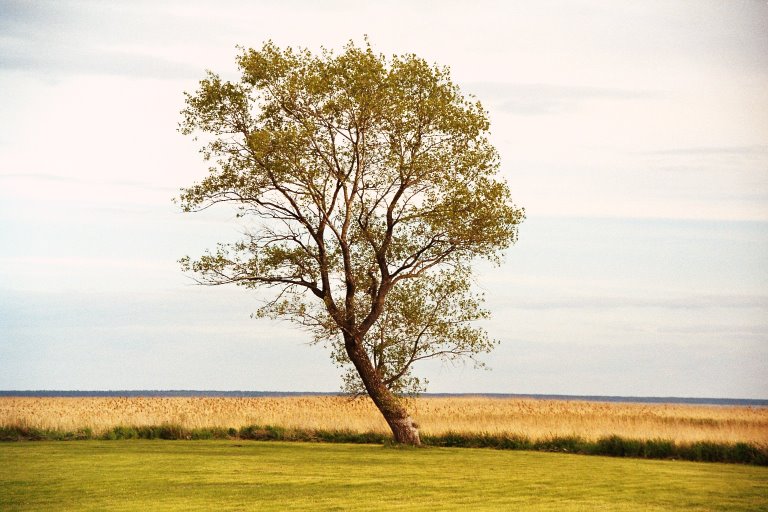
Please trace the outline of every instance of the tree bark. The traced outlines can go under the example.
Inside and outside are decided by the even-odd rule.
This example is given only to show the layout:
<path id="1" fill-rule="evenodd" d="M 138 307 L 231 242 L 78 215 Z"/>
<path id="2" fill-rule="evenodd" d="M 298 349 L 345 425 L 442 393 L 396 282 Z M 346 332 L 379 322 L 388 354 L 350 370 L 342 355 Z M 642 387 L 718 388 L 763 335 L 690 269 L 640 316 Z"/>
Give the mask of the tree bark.
<path id="1" fill-rule="evenodd" d="M 347 353 L 357 370 L 368 394 L 383 416 L 391 429 L 395 442 L 407 445 L 417 446 L 421 444 L 417 426 L 402 404 L 401 400 L 390 391 L 383 382 L 380 375 L 376 371 L 362 347 L 362 343 L 350 336 L 345 336 L 345 346 Z"/>

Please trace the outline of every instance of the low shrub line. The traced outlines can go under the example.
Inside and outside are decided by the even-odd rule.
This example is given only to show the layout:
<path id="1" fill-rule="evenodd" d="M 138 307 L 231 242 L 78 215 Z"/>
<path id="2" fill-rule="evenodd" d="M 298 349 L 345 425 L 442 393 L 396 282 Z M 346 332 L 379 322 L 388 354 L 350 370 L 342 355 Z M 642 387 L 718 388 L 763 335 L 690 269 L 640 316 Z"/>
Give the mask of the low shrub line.
<path id="1" fill-rule="evenodd" d="M 217 439 L 222 440 L 233 439 L 265 441 L 294 441 L 367 444 L 383 444 L 391 441 L 390 437 L 384 434 L 371 432 L 365 433 L 337 430 L 286 429 L 282 427 L 253 425 L 240 428 L 205 428 L 191 429 L 172 424 L 163 424 L 156 426 L 117 426 L 102 434 L 96 434 L 89 428 L 67 431 L 53 430 L 22 426 L 0 426 L 0 441 L 53 441 L 98 440 L 147 439 L 180 440 L 204 440 Z"/>
<path id="2" fill-rule="evenodd" d="M 574 436 L 555 437 L 541 440 L 531 440 L 524 436 L 451 433 L 435 436 L 422 436 L 423 444 L 431 446 L 485 448 L 539 451 L 653 459 L 674 459 L 704 462 L 738 463 L 768 466 L 768 447 L 761 447 L 746 443 L 729 444 L 704 441 L 678 444 L 669 440 L 657 439 L 641 440 L 612 436 L 590 441 Z"/>
<path id="3" fill-rule="evenodd" d="M 451 432 L 439 435 L 422 435 L 422 445 L 440 447 L 488 448 L 507 450 L 523 450 L 653 459 L 675 459 L 691 461 L 737 463 L 768 466 L 768 447 L 744 443 L 729 444 L 704 441 L 692 443 L 676 443 L 672 441 L 659 439 L 642 440 L 611 436 L 592 441 L 575 436 L 566 436 L 535 440 L 519 435 L 473 434 Z M 165 424 L 157 426 L 144 426 L 138 427 L 118 426 L 102 434 L 96 434 L 89 428 L 67 431 L 50 430 L 19 426 L 0 426 L 0 441 L 26 441 L 151 439 L 180 440 L 233 439 L 263 441 L 290 441 L 371 444 L 392 444 L 391 436 L 373 432 L 362 433 L 339 430 L 287 429 L 282 427 L 253 425 L 240 428 L 209 428 L 189 429 L 177 425 Z"/>

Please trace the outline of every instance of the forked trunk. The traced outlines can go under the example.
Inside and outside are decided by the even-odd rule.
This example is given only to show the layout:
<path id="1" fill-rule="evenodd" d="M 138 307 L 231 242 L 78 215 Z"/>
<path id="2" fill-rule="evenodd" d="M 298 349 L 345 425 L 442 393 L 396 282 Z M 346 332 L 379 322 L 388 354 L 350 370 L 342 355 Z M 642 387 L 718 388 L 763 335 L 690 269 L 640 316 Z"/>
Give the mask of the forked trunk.
<path id="1" fill-rule="evenodd" d="M 351 339 L 345 340 L 347 353 L 356 368 L 369 395 L 387 422 L 393 434 L 394 439 L 397 443 L 416 446 L 421 444 L 417 426 L 410 416 L 398 397 L 397 397 L 387 388 L 374 368 L 360 344 Z"/>

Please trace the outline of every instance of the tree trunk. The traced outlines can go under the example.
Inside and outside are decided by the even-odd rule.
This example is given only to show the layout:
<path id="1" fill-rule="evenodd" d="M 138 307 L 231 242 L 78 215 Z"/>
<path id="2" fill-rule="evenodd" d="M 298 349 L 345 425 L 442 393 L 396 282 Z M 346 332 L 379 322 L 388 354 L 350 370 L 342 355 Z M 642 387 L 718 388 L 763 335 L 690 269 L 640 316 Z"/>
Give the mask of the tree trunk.
<path id="1" fill-rule="evenodd" d="M 345 347 L 348 355 L 356 368 L 369 395 L 387 422 L 397 443 L 416 446 L 421 444 L 417 426 L 410 416 L 398 397 L 393 394 L 386 386 L 372 365 L 368 356 L 362 348 L 362 344 L 351 338 L 345 339 Z"/>

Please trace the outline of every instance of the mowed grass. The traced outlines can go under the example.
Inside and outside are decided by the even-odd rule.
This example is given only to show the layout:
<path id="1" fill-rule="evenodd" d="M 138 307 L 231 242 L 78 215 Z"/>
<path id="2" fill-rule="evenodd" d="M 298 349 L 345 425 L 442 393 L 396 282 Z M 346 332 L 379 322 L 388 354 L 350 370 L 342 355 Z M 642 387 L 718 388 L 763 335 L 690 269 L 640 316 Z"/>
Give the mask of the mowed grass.
<path id="1" fill-rule="evenodd" d="M 563 454 L 439 448 L 408 449 L 361 445 L 215 441 L 100 441 L 12 443 L 0 444 L 0 510 L 64 511 L 193 510 L 409 510 L 539 510 L 543 511 L 594 510 L 634 510 L 657 511 L 702 510 L 768 510 L 768 468 L 741 465 L 585 457 Z"/>

